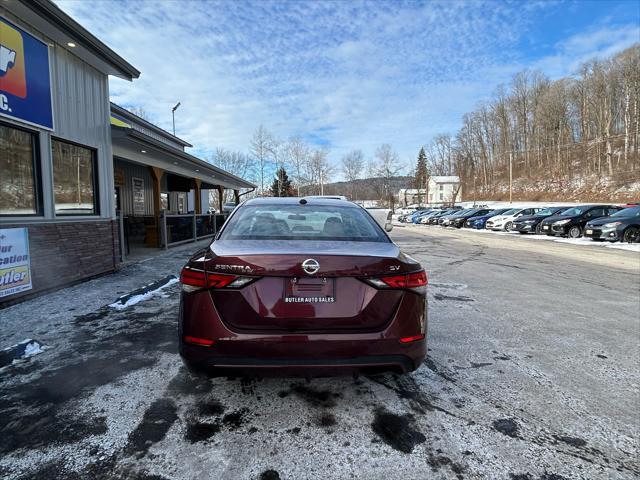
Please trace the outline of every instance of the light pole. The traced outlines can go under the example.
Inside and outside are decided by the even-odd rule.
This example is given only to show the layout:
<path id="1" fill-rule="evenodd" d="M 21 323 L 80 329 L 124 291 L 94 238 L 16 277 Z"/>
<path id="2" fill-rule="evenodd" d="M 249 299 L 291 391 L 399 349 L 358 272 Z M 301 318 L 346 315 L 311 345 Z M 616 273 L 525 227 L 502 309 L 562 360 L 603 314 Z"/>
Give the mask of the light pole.
<path id="1" fill-rule="evenodd" d="M 181 102 L 178 102 L 172 109 L 172 114 L 173 132 L 174 137 L 175 135 L 175 112 L 181 104 Z"/>

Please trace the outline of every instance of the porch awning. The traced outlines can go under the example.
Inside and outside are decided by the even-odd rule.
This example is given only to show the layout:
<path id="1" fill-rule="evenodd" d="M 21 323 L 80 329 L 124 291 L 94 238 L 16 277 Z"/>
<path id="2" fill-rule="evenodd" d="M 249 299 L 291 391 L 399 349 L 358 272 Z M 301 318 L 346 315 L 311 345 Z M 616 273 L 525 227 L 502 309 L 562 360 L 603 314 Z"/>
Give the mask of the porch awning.
<path id="1" fill-rule="evenodd" d="M 246 188 L 256 188 L 254 184 L 221 169 L 207 162 L 132 128 L 123 121 L 124 125 L 119 125 L 119 118 L 112 116 L 111 126 L 113 155 L 128 160 L 141 164 L 162 169 L 167 172 L 184 177 L 198 179 L 202 181 L 201 188 L 213 188 L 220 186 L 224 188 L 238 190 Z"/>

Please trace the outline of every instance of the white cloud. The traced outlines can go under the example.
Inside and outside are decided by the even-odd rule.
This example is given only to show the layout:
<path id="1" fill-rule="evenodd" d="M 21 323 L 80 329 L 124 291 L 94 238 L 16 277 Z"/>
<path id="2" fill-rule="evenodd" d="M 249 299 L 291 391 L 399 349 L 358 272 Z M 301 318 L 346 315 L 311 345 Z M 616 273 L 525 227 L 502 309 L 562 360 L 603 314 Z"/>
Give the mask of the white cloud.
<path id="1" fill-rule="evenodd" d="M 141 78 L 131 83 L 118 79 L 110 80 L 112 100 L 124 106 L 140 106 L 163 128 L 171 129 L 171 107 L 178 101 L 183 102 L 176 114 L 177 134 L 196 146 L 195 153 L 204 155 L 219 146 L 246 152 L 252 132 L 261 123 L 282 139 L 297 134 L 329 146 L 334 161 L 351 148 L 361 148 L 370 159 L 377 145 L 384 142 L 392 144 L 403 158 L 414 158 L 419 147 L 437 133 L 456 130 L 464 113 L 472 109 L 518 69 L 534 66 L 555 76 L 569 73 L 574 62 L 628 45 L 638 30 L 630 27 L 612 32 L 606 26 L 560 41 L 548 57 L 524 62 L 526 55 L 515 46 L 527 33 L 538 12 L 552 7 L 551 2 L 528 3 L 524 9 L 520 3 L 435 1 L 424 4 L 385 2 L 271 2 L 121 2 L 60 0 L 60 6 L 141 71 Z"/>
<path id="2" fill-rule="evenodd" d="M 553 79 L 575 74 L 581 64 L 593 59 L 603 59 L 611 56 L 627 48 L 640 41 L 640 26 L 633 24 L 610 26 L 612 25 L 600 25 L 587 31 L 573 35 L 555 45 L 555 53 L 534 62 L 533 67 L 539 69 Z"/>

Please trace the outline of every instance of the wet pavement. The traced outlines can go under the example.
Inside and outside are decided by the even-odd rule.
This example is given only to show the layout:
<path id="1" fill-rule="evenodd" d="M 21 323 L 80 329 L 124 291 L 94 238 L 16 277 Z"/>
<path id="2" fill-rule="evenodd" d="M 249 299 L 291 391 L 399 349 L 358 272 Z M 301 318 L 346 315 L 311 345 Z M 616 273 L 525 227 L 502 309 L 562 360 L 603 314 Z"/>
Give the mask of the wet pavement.
<path id="1" fill-rule="evenodd" d="M 323 379 L 195 378 L 185 371 L 176 352 L 176 320 L 180 285 L 171 284 L 149 299 L 120 310 L 107 306 L 148 284 L 175 275 L 195 245 L 179 247 L 147 261 L 126 266 L 119 272 L 2 310 L 3 348 L 30 337 L 45 346 L 44 352 L 0 369 L 0 477 L 15 479 L 210 479 L 398 478 L 545 480 L 611 478 L 631 479 L 640 476 L 638 453 L 640 262 L 638 253 L 621 251 L 590 258 L 580 246 L 515 243 L 512 238 L 480 239 L 472 234 L 409 227 L 394 229 L 392 237 L 405 251 L 422 261 L 429 273 L 429 356 L 422 368 L 410 375 Z"/>

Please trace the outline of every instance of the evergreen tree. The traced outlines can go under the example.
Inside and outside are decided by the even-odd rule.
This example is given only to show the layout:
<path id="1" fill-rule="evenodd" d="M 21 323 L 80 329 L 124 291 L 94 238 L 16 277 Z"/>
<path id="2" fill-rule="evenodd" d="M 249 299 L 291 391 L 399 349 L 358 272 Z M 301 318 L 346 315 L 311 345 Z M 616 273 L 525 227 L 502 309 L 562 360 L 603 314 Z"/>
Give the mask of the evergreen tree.
<path id="1" fill-rule="evenodd" d="M 421 147 L 419 153 L 416 167 L 415 172 L 415 176 L 414 180 L 415 186 L 418 190 L 418 203 L 421 204 L 420 197 L 420 189 L 427 189 L 427 197 L 426 201 L 428 204 L 428 188 L 429 174 L 427 164 L 427 159 L 424 147 Z"/>
<path id="2" fill-rule="evenodd" d="M 293 189 L 290 181 L 286 171 L 284 167 L 280 167 L 276 172 L 276 177 L 273 181 L 271 188 L 271 192 L 272 196 L 277 197 L 286 197 L 293 196 Z"/>

